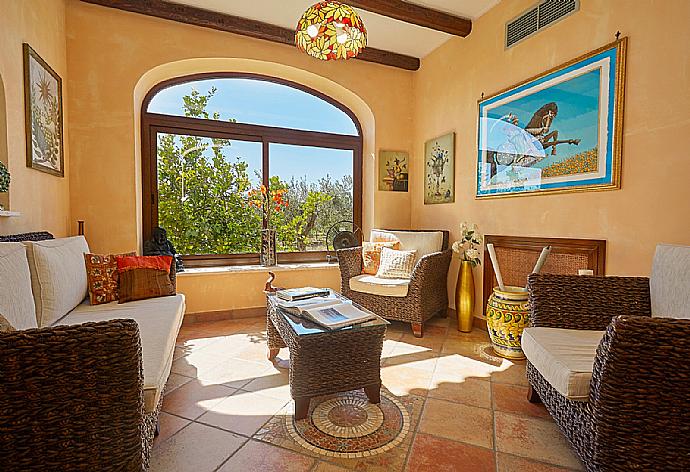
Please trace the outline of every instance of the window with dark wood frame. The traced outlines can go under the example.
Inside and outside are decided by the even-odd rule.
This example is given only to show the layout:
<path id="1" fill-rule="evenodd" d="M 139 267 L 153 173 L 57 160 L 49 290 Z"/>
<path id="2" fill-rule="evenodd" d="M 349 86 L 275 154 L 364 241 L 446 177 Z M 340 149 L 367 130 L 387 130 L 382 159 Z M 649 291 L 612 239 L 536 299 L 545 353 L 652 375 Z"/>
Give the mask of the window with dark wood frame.
<path id="1" fill-rule="evenodd" d="M 262 172 L 263 184 L 269 186 L 269 144 L 282 144 L 352 151 L 353 161 L 353 207 L 352 212 L 354 224 L 361 229 L 362 217 L 362 164 L 363 142 L 361 125 L 353 112 L 343 105 L 324 94 L 303 85 L 286 80 L 256 74 L 234 73 L 202 73 L 175 78 L 158 84 L 149 91 L 143 101 L 141 115 L 142 157 L 142 220 L 144 240 L 148 240 L 158 223 L 158 176 L 157 135 L 163 133 L 258 142 L 262 144 Z M 345 135 L 316 131 L 309 131 L 285 128 L 154 113 L 148 111 L 149 105 L 154 96 L 164 89 L 176 85 L 203 80 L 237 78 L 272 82 L 304 91 L 336 107 L 351 118 L 357 130 L 357 135 Z M 182 257 L 187 267 L 195 267 L 250 264 L 256 264 L 260 261 L 257 253 L 244 254 L 220 254 L 186 255 Z M 326 251 L 307 251 L 303 252 L 279 252 L 279 262 L 293 262 L 326 261 Z"/>

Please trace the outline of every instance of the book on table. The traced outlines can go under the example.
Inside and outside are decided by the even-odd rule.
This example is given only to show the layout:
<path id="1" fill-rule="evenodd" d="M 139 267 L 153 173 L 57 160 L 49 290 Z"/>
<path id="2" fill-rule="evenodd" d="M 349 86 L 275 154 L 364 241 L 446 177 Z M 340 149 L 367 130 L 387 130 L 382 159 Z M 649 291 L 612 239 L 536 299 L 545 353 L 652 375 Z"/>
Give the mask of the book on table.
<path id="1" fill-rule="evenodd" d="M 362 323 L 370 320 L 377 319 L 375 315 L 364 311 L 354 306 L 351 301 L 345 301 L 336 297 L 316 297 L 306 300 L 287 301 L 278 299 L 278 306 L 291 313 L 314 322 L 328 329 L 337 329 Z"/>
<path id="2" fill-rule="evenodd" d="M 300 288 L 277 290 L 276 295 L 279 299 L 291 301 L 302 300 L 317 297 L 324 297 L 330 295 L 330 289 L 307 287 L 302 287 Z"/>

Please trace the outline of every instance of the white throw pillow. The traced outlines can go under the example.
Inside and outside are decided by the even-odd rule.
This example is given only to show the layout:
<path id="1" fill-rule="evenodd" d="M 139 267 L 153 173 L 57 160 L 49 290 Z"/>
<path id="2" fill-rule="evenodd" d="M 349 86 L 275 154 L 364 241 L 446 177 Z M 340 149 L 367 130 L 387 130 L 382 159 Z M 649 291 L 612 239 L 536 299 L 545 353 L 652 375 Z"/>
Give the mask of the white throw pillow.
<path id="1" fill-rule="evenodd" d="M 87 242 L 83 236 L 25 243 L 31 276 L 31 280 L 36 308 L 36 316 L 39 327 L 50 326 L 60 319 L 82 302 L 88 293 L 86 272 L 83 254 L 90 252 Z"/>
<path id="2" fill-rule="evenodd" d="M 17 242 L 0 243 L 0 316 L 4 317 L 11 327 L 18 330 L 34 328 L 38 327 L 37 322 L 28 263 L 24 245 Z"/>
<path id="3" fill-rule="evenodd" d="M 442 251 L 443 237 L 443 232 L 439 231 L 391 231 L 387 230 L 373 229 L 370 235 L 370 241 L 400 241 L 400 250 L 416 250 L 416 261 L 427 255 Z"/>
<path id="4" fill-rule="evenodd" d="M 683 246 L 663 244 L 659 244 L 656 249 L 650 280 L 651 310 L 653 317 L 661 317 L 683 319 L 690 319 L 690 246 Z"/>
<path id="5" fill-rule="evenodd" d="M 415 266 L 416 256 L 416 251 L 410 251 L 396 250 L 385 247 L 382 247 L 379 268 L 375 277 L 390 279 L 410 279 Z"/>

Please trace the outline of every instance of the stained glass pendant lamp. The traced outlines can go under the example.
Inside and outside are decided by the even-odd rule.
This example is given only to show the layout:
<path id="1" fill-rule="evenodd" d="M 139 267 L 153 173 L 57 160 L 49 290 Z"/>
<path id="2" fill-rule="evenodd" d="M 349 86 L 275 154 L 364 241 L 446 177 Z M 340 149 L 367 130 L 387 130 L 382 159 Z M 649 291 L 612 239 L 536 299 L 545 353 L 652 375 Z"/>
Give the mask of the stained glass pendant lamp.
<path id="1" fill-rule="evenodd" d="M 352 7 L 336 1 L 321 1 L 308 8 L 299 20 L 296 31 L 295 40 L 297 47 L 311 56 L 321 60 L 331 60 L 348 59 L 356 56 L 367 46 L 366 29 L 360 17 Z"/>

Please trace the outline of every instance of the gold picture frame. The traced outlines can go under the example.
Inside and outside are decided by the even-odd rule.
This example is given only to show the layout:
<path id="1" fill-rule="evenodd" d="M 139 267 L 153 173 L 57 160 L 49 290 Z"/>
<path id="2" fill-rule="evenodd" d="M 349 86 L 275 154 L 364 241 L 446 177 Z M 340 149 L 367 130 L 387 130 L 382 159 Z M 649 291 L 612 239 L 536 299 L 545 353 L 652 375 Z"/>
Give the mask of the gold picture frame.
<path id="1" fill-rule="evenodd" d="M 614 190 L 621 188 L 621 169 L 627 38 L 622 38 L 478 101 L 478 133 L 476 199 L 591 191 Z"/>

